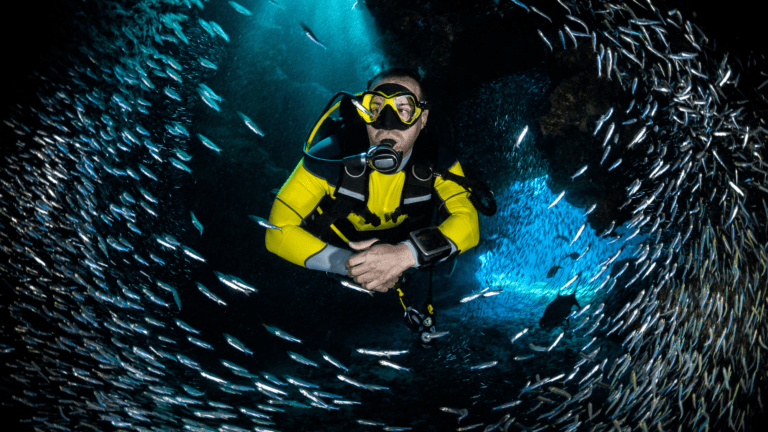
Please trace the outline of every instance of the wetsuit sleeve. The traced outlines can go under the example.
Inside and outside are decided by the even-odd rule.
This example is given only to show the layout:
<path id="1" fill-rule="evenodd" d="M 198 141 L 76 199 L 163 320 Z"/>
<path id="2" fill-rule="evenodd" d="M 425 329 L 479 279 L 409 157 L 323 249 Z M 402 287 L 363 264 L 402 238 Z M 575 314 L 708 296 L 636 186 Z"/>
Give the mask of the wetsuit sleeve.
<path id="1" fill-rule="evenodd" d="M 280 190 L 273 204 L 269 219 L 270 223 L 282 228 L 280 230 L 268 229 L 266 233 L 265 243 L 268 250 L 292 263 L 312 269 L 327 271 L 347 275 L 343 263 L 352 255 L 351 251 L 344 250 L 325 243 L 304 229 L 300 227 L 302 220 L 314 210 L 324 196 L 332 194 L 332 189 L 325 180 L 314 175 L 305 168 L 303 159 Z"/>
<path id="2" fill-rule="evenodd" d="M 460 254 L 479 244 L 479 230 L 478 213 L 468 198 L 468 192 L 461 186 L 451 181 L 438 177 L 435 182 L 434 187 L 440 199 L 440 210 L 447 210 L 449 215 L 437 228 L 457 247 Z M 464 176 L 460 163 L 456 161 L 448 171 L 456 175 Z"/>

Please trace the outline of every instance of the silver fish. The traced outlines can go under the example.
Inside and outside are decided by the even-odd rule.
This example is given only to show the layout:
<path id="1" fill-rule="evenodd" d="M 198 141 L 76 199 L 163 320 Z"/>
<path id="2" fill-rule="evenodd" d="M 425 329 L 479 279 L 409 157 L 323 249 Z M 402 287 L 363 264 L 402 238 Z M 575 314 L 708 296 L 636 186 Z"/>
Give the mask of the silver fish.
<path id="1" fill-rule="evenodd" d="M 541 31 L 542 30 L 537 30 L 538 33 L 541 38 L 550 49 L 552 53 L 553 51 L 553 47 L 550 42 L 549 42 Z"/>
<path id="2" fill-rule="evenodd" d="M 566 191 L 564 189 L 558 196 L 547 208 L 547 210 L 548 210 L 557 204 L 562 198 L 564 196 Z"/>
<path id="3" fill-rule="evenodd" d="M 499 362 L 494 360 L 476 365 L 471 366 L 469 370 L 480 370 L 490 368 L 496 366 Z"/>
<path id="4" fill-rule="evenodd" d="M 241 5 L 235 2 L 230 0 L 229 3 L 236 11 L 244 15 L 248 16 L 252 15 L 252 12 L 251 12 L 247 9 Z"/>
<path id="5" fill-rule="evenodd" d="M 281 227 L 279 227 L 271 223 L 265 219 L 261 217 L 252 215 L 249 215 L 249 218 L 256 222 L 261 226 L 265 228 L 272 229 L 281 230 Z"/>
<path id="6" fill-rule="evenodd" d="M 511 340 L 511 343 L 513 343 L 522 336 L 529 331 L 529 328 L 525 328 L 514 336 Z"/>
<path id="7" fill-rule="evenodd" d="M 523 140 L 528 130 L 528 126 L 526 125 L 518 137 L 515 146 L 515 148 L 519 147 L 520 144 Z"/>
<path id="8" fill-rule="evenodd" d="M 320 352 L 322 357 L 327 361 L 338 368 L 344 370 L 345 372 L 349 370 L 349 369 L 337 360 L 328 354 L 321 350 Z"/>
<path id="9" fill-rule="evenodd" d="M 584 173 L 587 170 L 588 166 L 588 165 L 586 165 L 581 168 L 573 175 L 571 177 L 572 180 Z"/>
<path id="10" fill-rule="evenodd" d="M 319 41 L 312 31 L 308 26 L 303 23 L 300 23 L 300 25 L 305 34 L 310 40 L 324 49 L 327 49 L 325 45 Z"/>
<path id="11" fill-rule="evenodd" d="M 408 350 L 373 350 L 360 348 L 356 350 L 356 351 L 362 354 L 377 356 L 381 357 L 383 356 L 387 357 L 406 354 L 410 351 Z"/>
<path id="12" fill-rule="evenodd" d="M 397 370 L 402 370 L 410 373 L 410 369 L 399 365 L 391 361 L 383 359 L 380 359 L 378 362 L 383 365 Z"/>
<path id="13" fill-rule="evenodd" d="M 238 111 L 237 113 L 241 118 L 249 129 L 258 135 L 263 137 L 265 135 L 264 132 L 260 130 L 256 124 L 247 116 L 241 112 Z"/>

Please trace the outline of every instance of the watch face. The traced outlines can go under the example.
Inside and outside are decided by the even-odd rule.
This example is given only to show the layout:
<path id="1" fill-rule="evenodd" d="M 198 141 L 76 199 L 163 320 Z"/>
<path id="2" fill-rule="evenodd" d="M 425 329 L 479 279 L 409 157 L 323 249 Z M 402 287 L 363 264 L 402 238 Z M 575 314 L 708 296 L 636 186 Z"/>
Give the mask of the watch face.
<path id="1" fill-rule="evenodd" d="M 450 246 L 450 245 L 444 236 L 440 232 L 435 233 L 433 229 L 426 232 L 417 234 L 415 238 L 419 244 L 421 249 L 427 254 L 441 251 Z"/>

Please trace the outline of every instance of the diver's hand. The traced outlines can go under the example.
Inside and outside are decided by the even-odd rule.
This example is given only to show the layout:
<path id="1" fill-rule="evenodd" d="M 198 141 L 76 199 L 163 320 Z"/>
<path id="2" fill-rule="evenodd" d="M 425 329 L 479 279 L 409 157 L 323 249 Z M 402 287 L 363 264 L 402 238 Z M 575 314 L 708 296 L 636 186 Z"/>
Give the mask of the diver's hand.
<path id="1" fill-rule="evenodd" d="M 363 250 L 348 259 L 345 264 L 349 274 L 358 283 L 368 290 L 384 292 L 393 287 L 402 273 L 416 263 L 409 248 L 403 244 L 394 245 L 386 244 L 373 244 L 379 239 L 373 239 L 361 242 L 350 242 L 350 246 L 355 250 Z"/>

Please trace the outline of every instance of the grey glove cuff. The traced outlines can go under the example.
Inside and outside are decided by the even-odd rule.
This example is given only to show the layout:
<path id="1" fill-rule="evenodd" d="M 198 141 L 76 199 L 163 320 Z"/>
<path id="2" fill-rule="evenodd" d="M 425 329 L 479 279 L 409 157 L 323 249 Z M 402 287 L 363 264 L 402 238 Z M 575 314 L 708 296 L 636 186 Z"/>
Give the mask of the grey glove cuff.
<path id="1" fill-rule="evenodd" d="M 329 272 L 345 276 L 349 276 L 345 264 L 345 263 L 350 257 L 354 255 L 353 251 L 340 248 L 330 245 L 326 245 L 322 250 L 308 258 L 305 262 L 305 267 L 309 269 Z"/>

